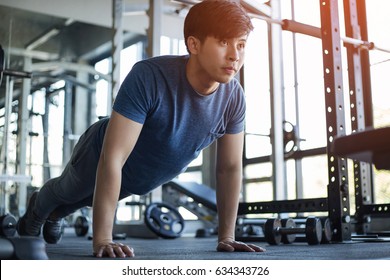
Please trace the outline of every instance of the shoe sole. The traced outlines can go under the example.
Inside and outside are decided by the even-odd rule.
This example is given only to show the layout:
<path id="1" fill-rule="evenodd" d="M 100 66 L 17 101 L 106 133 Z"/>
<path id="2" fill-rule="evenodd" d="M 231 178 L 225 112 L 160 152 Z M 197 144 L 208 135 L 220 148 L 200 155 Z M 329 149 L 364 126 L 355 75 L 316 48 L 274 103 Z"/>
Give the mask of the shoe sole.
<path id="1" fill-rule="evenodd" d="M 50 227 L 50 221 L 46 221 L 43 226 L 43 237 L 46 243 L 51 244 L 56 244 L 60 242 L 62 238 L 62 229 L 63 225 L 61 220 L 61 226 L 60 233 L 59 237 L 55 236 L 54 236 L 48 233 L 52 230 L 49 230 L 48 227 Z"/>

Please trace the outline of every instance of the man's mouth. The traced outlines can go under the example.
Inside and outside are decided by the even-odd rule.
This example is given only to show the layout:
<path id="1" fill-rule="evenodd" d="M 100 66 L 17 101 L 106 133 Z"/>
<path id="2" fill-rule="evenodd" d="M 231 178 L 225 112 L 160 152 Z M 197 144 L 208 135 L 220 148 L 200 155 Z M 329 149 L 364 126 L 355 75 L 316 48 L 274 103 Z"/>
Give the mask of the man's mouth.
<path id="1" fill-rule="evenodd" d="M 231 66 L 227 66 L 229 67 L 223 67 L 223 70 L 228 73 L 231 74 L 236 73 L 237 71 L 237 69 Z"/>

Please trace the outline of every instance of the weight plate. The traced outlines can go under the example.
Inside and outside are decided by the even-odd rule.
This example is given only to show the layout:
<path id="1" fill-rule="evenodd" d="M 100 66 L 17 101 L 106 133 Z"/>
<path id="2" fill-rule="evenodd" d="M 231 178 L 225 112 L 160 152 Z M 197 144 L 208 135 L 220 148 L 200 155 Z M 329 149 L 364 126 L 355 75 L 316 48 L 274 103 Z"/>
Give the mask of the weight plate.
<path id="1" fill-rule="evenodd" d="M 264 227 L 264 232 L 265 240 L 271 245 L 279 245 L 281 242 L 281 238 L 282 238 L 281 234 L 277 231 L 281 226 L 281 220 L 279 219 L 268 219 L 265 224 Z"/>
<path id="2" fill-rule="evenodd" d="M 152 203 L 147 206 L 145 211 L 144 218 L 145 223 L 150 230 L 159 236 L 163 238 L 169 239 L 173 239 L 181 236 L 181 234 L 184 229 L 184 220 L 180 213 L 172 206 L 165 203 Z"/>
<path id="3" fill-rule="evenodd" d="M 316 245 L 320 243 L 322 238 L 322 227 L 320 219 L 315 217 L 308 217 L 306 221 L 305 234 L 306 232 L 306 238 L 309 245 Z"/>
<path id="4" fill-rule="evenodd" d="M 16 220 L 12 215 L 8 214 L 7 214 L 0 217 L 1 225 L 0 232 L 0 236 L 7 237 L 12 237 L 15 235 L 16 231 Z"/>
<path id="5" fill-rule="evenodd" d="M 330 220 L 329 218 L 323 218 L 321 219 L 322 227 L 322 236 L 321 243 L 323 244 L 327 244 L 331 242 L 332 236 L 332 231 L 331 227 Z"/>
<path id="6" fill-rule="evenodd" d="M 74 226 L 75 230 L 77 236 L 84 236 L 88 233 L 89 229 L 89 222 L 87 217 L 83 216 L 78 216 L 75 221 L 75 222 Z"/>
<path id="7" fill-rule="evenodd" d="M 285 244 L 291 244 L 295 241 L 296 237 L 296 234 L 282 234 L 282 236 L 281 241 Z M 296 225 L 293 219 L 289 218 L 285 219 L 282 219 L 281 222 L 281 226 L 284 228 L 296 228 Z"/>

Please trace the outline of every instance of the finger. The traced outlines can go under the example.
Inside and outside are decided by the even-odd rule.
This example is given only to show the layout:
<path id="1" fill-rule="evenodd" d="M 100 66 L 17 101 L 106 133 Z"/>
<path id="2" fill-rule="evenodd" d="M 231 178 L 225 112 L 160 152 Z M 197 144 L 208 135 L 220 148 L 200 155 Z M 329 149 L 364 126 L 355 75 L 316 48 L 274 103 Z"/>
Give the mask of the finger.
<path id="1" fill-rule="evenodd" d="M 106 245 L 105 247 L 105 251 L 104 249 L 105 253 L 104 252 L 103 256 L 107 256 L 111 258 L 115 258 L 116 256 L 116 255 L 114 251 L 114 249 L 112 245 Z"/>
<path id="2" fill-rule="evenodd" d="M 134 249 L 129 247 L 128 246 L 121 243 L 111 243 L 107 244 L 98 246 L 98 249 L 94 251 L 93 255 L 96 257 L 100 258 L 104 257 L 117 258 L 115 257 L 124 258 L 127 256 L 129 257 L 133 257 L 135 256 L 134 251 Z"/>
<path id="3" fill-rule="evenodd" d="M 253 252 L 264 252 L 267 251 L 263 248 L 253 244 L 246 244 L 242 242 L 236 241 L 231 241 L 233 242 L 228 242 L 232 247 L 234 251 L 238 251 Z"/>
<path id="4" fill-rule="evenodd" d="M 126 246 L 123 246 L 122 251 L 123 249 L 123 251 L 127 257 L 135 257 L 134 249 L 130 247 Z"/>
<path id="5" fill-rule="evenodd" d="M 118 243 L 116 247 L 114 244 L 113 249 L 113 250 L 117 258 L 118 257 L 122 258 L 129 257 L 133 257 L 135 256 L 134 251 L 134 249 L 120 243 Z"/>
<path id="6" fill-rule="evenodd" d="M 104 250 L 104 248 L 103 247 L 99 247 L 98 251 L 93 253 L 95 257 L 102 258 Z"/>
<path id="7" fill-rule="evenodd" d="M 126 256 L 127 255 L 123 252 L 122 247 L 118 246 L 113 246 L 113 251 L 115 255 L 114 257 L 125 258 Z"/>
<path id="8" fill-rule="evenodd" d="M 128 246 L 121 243 L 117 243 L 113 244 L 114 251 L 117 257 L 125 258 L 126 257 L 133 257 L 135 256 L 134 251 L 134 249 Z"/>
<path id="9" fill-rule="evenodd" d="M 234 242 L 230 245 L 236 250 L 234 251 L 242 251 L 251 252 L 255 252 L 255 250 L 246 244 L 241 242 Z"/>
<path id="10" fill-rule="evenodd" d="M 254 250 L 254 251 L 259 252 L 264 252 L 267 250 L 263 248 L 253 244 L 246 244 Z"/>

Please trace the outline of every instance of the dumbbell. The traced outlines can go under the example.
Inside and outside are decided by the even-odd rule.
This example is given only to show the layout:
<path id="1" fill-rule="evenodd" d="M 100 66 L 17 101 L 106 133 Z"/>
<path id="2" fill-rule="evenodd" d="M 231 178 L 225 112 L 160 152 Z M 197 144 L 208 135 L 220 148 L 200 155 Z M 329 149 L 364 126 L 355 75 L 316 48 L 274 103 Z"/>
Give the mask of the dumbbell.
<path id="1" fill-rule="evenodd" d="M 288 229 L 295 228 L 296 230 L 297 226 L 294 220 L 290 218 L 284 218 L 286 219 L 281 219 L 281 228 L 286 228 Z M 283 234 L 282 236 L 281 234 L 281 239 L 282 243 L 287 244 L 292 244 L 296 239 L 296 235 L 294 234 Z"/>
<path id="2" fill-rule="evenodd" d="M 241 225 L 236 225 L 235 232 L 235 236 L 237 237 L 241 237 L 258 236 L 262 235 L 262 226 L 258 225 L 248 224 L 243 224 Z"/>
<path id="3" fill-rule="evenodd" d="M 82 237 L 86 235 L 88 233 L 89 229 L 89 221 L 87 217 L 85 216 L 78 216 L 75 221 L 74 226 L 76 235 Z"/>
<path id="4" fill-rule="evenodd" d="M 305 227 L 296 227 L 294 220 L 290 219 L 283 220 L 283 227 L 282 224 L 282 220 L 277 218 L 278 219 L 268 219 L 264 226 L 264 232 L 265 238 L 268 243 L 272 245 L 279 245 L 283 237 L 283 242 L 288 244 L 294 242 L 297 234 L 305 234 L 307 243 L 310 245 L 316 245 L 320 243 L 322 238 L 322 225 L 320 219 L 315 217 L 306 218 Z"/>
<path id="5" fill-rule="evenodd" d="M 16 221 L 15 217 L 9 214 L 7 214 L 0 217 L 0 236 L 5 237 L 12 237 L 15 235 L 16 231 L 16 225 L 17 221 Z"/>
<path id="6" fill-rule="evenodd" d="M 319 217 L 320 220 L 322 225 L 322 233 L 321 244 L 328 244 L 331 242 L 332 236 L 332 232 L 330 220 L 328 217 Z M 303 225 L 306 223 L 306 219 L 294 219 L 294 222 L 299 225 Z M 296 239 L 295 241 L 305 242 L 306 240 L 307 239 L 303 236 L 299 237 L 296 237 Z M 282 227 L 285 227 L 285 225 L 283 225 L 283 218 L 282 220 Z M 283 240 L 283 236 L 282 238 L 282 242 L 284 243 Z"/>
<path id="7" fill-rule="evenodd" d="M 327 244 L 331 242 L 332 238 L 332 232 L 330 220 L 328 217 L 322 217 L 324 218 L 320 218 L 322 225 L 322 235 L 321 244 Z"/>

